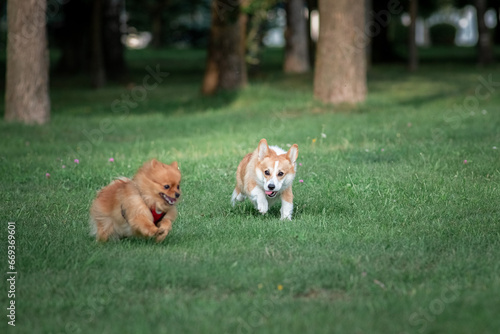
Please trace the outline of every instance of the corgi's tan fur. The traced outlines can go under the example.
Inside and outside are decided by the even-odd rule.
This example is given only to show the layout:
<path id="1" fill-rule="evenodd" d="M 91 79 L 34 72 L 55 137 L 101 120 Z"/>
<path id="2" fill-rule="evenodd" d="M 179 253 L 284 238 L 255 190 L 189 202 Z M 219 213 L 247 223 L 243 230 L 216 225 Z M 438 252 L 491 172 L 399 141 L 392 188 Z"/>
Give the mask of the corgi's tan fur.
<path id="1" fill-rule="evenodd" d="M 236 186 L 233 192 L 231 200 L 233 207 L 237 201 L 244 201 L 247 197 L 252 201 L 256 208 L 260 213 L 265 214 L 272 205 L 280 199 L 282 204 L 281 211 L 281 219 L 286 219 L 291 220 L 293 209 L 293 200 L 292 185 L 296 172 L 296 162 L 298 155 L 298 144 L 293 144 L 287 152 L 276 146 L 268 146 L 266 139 L 262 139 L 255 151 L 246 155 L 240 163 L 237 169 L 236 176 Z"/>
<path id="2" fill-rule="evenodd" d="M 145 163 L 138 171 L 133 179 L 121 178 L 115 180 L 99 191 L 90 209 L 91 234 L 96 236 L 97 241 L 106 241 L 110 239 L 133 236 L 154 237 L 157 242 L 163 241 L 172 228 L 172 222 L 176 219 L 177 213 L 176 204 L 180 195 L 180 186 L 181 176 L 177 162 L 167 165 L 154 159 Z"/>

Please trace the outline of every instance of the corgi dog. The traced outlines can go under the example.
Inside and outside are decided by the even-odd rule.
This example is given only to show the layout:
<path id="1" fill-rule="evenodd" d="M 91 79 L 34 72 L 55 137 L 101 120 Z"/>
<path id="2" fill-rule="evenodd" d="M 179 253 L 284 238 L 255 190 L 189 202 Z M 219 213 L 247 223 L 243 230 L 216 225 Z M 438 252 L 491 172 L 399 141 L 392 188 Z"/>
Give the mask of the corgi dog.
<path id="1" fill-rule="evenodd" d="M 106 241 L 110 239 L 116 239 L 133 236 L 154 237 L 158 243 L 163 241 L 170 231 L 177 214 L 176 204 L 181 194 L 180 186 L 181 176 L 177 162 L 168 165 L 153 159 L 143 164 L 132 179 L 123 177 L 115 180 L 99 191 L 90 209 L 90 216 L 91 234 L 96 236 L 97 241 Z"/>
<path id="2" fill-rule="evenodd" d="M 266 139 L 261 139 L 256 150 L 252 153 L 247 154 L 240 163 L 237 169 L 236 176 L 236 186 L 233 192 L 231 200 L 233 207 L 237 201 L 243 201 L 248 197 L 260 213 L 265 214 L 272 205 L 281 199 L 281 220 L 286 219 L 291 220 L 293 209 L 293 201 L 292 184 L 295 177 L 296 169 L 296 162 L 298 155 L 298 144 L 293 144 L 287 152 L 276 146 L 268 146 Z"/>

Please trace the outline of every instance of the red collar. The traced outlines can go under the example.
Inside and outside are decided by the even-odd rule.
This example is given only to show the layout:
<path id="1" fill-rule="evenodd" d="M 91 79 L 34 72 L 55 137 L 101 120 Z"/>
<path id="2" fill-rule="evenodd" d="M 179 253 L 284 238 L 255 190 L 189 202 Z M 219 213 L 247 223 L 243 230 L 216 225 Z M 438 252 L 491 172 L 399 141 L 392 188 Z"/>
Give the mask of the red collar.
<path id="1" fill-rule="evenodd" d="M 153 216 L 153 221 L 155 225 L 165 216 L 166 212 L 162 212 L 160 211 L 159 213 L 157 212 L 155 207 L 153 206 L 150 210 Z"/>

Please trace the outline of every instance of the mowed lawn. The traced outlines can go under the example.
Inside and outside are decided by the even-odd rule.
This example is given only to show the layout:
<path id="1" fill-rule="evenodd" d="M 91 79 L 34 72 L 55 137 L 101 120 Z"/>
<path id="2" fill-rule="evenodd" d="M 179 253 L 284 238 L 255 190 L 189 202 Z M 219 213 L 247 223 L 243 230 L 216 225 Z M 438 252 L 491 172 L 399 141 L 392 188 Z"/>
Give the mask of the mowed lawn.
<path id="1" fill-rule="evenodd" d="M 312 75 L 284 76 L 280 70 L 281 52 L 266 52 L 261 70 L 252 75 L 247 89 L 206 99 L 199 94 L 204 65 L 203 51 L 130 51 L 128 79 L 97 91 L 90 89 L 86 78 L 52 78 L 52 123 L 35 128 L 0 122 L 0 203 L 2 271 L 7 274 L 7 222 L 15 222 L 16 326 L 10 332 L 27 333 L 498 333 L 500 322 L 500 66 L 481 68 L 466 63 L 424 62 L 420 71 L 410 75 L 403 65 L 373 66 L 368 76 L 369 96 L 360 106 L 328 106 L 312 100 Z M 88 235 L 88 210 L 97 190 L 119 176 L 131 176 L 142 163 L 153 156 L 165 162 L 178 161 L 183 175 L 183 196 L 177 221 L 164 243 L 135 239 L 99 244 Z M 237 164 L 245 154 L 255 149 L 261 137 L 284 148 L 297 142 L 299 149 L 299 165 L 294 185 L 295 207 L 292 221 L 279 221 L 279 205 L 262 217 L 247 201 L 232 209 L 230 202 Z M 1 328 L 7 328 L 8 287 L 4 278 L 0 298 L 3 314 Z M 164 75 L 147 77 L 157 66 Z"/>

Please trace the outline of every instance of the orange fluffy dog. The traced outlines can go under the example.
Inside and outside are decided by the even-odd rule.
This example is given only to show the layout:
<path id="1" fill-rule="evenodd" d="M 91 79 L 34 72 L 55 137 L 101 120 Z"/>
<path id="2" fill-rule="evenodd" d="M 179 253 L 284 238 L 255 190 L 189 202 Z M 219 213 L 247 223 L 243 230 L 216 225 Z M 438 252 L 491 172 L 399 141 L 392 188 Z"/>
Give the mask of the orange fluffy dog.
<path id="1" fill-rule="evenodd" d="M 177 211 L 175 205 L 180 196 L 180 186 L 181 176 L 177 162 L 167 165 L 154 159 L 145 163 L 137 172 L 133 179 L 119 178 L 99 191 L 90 209 L 92 235 L 95 235 L 98 241 L 106 241 L 110 239 L 133 236 L 155 237 L 157 242 L 162 242 L 172 228 L 172 222 L 176 219 Z"/>

